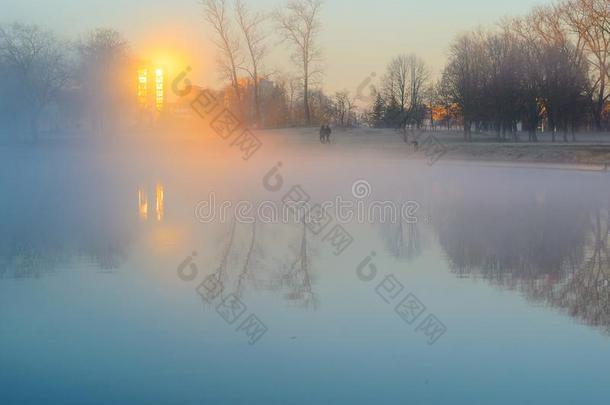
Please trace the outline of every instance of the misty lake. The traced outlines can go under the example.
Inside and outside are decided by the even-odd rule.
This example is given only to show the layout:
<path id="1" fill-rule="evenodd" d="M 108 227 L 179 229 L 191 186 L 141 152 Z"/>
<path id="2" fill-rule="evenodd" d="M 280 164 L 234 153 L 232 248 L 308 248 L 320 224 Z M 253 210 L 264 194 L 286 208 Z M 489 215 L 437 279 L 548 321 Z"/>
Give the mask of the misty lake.
<path id="1" fill-rule="evenodd" d="M 440 161 L 433 166 L 374 151 L 340 149 L 338 145 L 305 145 L 291 149 L 268 140 L 263 150 L 247 162 L 227 144 L 196 142 L 119 142 L 107 147 L 71 142 L 0 148 L 0 403 L 114 404 L 119 403 L 251 404 L 372 403 L 454 404 L 605 403 L 609 397 L 610 343 L 610 174 L 591 170 L 521 167 Z M 236 221 L 234 215 L 202 219 L 212 193 L 217 203 L 242 201 L 278 203 L 299 190 L 315 202 L 343 200 L 359 205 L 386 201 L 409 206 L 409 218 L 395 221 L 360 221 L 357 215 L 340 222 L 334 215 L 322 223 Z"/>

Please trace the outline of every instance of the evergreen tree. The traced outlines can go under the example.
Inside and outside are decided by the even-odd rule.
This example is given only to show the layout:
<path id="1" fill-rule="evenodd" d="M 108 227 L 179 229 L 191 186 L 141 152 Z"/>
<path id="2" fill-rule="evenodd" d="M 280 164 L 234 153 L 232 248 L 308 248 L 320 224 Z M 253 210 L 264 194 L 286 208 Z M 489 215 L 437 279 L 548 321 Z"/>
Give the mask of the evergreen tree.
<path id="1" fill-rule="evenodd" d="M 383 126 L 384 124 L 385 104 L 383 97 L 378 93 L 373 104 L 369 119 L 370 123 L 372 127 L 379 128 Z"/>

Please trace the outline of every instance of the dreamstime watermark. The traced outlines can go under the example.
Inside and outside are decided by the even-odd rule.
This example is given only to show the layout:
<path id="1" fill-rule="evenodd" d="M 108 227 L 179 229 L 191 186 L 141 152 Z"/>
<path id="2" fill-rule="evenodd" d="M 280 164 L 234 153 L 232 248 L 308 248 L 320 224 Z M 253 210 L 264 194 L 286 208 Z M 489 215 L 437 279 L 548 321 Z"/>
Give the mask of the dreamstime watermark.
<path id="1" fill-rule="evenodd" d="M 197 220 L 202 223 L 220 223 L 233 222 L 251 224 L 256 222 L 266 224 L 285 224 L 321 222 L 329 215 L 335 218 L 337 222 L 341 224 L 358 223 L 363 224 L 384 223 L 398 223 L 402 221 L 411 224 L 418 223 L 417 212 L 421 205 L 415 201 L 408 201 L 401 203 L 389 201 L 368 200 L 372 192 L 371 184 L 364 180 L 358 180 L 352 184 L 352 199 L 346 199 L 342 196 L 336 196 L 334 200 L 313 204 L 307 199 L 298 199 L 307 193 L 299 186 L 293 186 L 279 201 L 265 200 L 256 202 L 245 200 L 237 201 L 219 200 L 215 192 L 210 192 L 207 199 L 199 202 L 195 207 L 194 213 Z"/>
<path id="2" fill-rule="evenodd" d="M 385 304 L 394 306 L 394 311 L 408 326 L 415 326 L 415 332 L 424 334 L 429 345 L 435 344 L 447 331 L 447 327 L 433 314 L 429 313 L 424 317 L 422 317 L 426 311 L 426 307 L 413 293 L 405 291 L 405 286 L 392 274 L 385 276 L 376 286 L 374 290 Z M 362 260 L 356 268 L 356 274 L 359 280 L 366 283 L 372 282 L 378 278 L 378 268 L 373 262 L 377 252 L 371 252 L 371 254 Z"/>
<path id="3" fill-rule="evenodd" d="M 372 72 L 371 74 L 361 81 L 359 85 L 357 86 L 356 91 L 355 100 L 365 103 L 371 103 L 375 100 L 373 96 L 376 92 L 373 82 L 377 76 L 377 72 Z M 368 89 L 368 94 L 366 94 L 366 89 Z"/>
<path id="4" fill-rule="evenodd" d="M 294 185 L 282 196 L 280 205 L 272 201 L 263 201 L 257 204 L 247 201 L 233 203 L 226 201 L 216 204 L 216 197 L 212 192 L 207 201 L 200 202 L 195 208 L 195 216 L 202 222 L 227 221 L 228 212 L 232 207 L 236 222 L 251 223 L 258 220 L 263 223 L 276 223 L 284 220 L 303 223 L 312 234 L 331 247 L 335 256 L 342 256 L 352 245 L 355 240 L 342 224 L 354 222 L 364 223 L 405 221 L 411 223 L 419 222 L 416 214 L 420 206 L 416 201 L 410 201 L 400 204 L 390 201 L 369 201 L 372 191 L 371 185 L 364 179 L 353 183 L 351 191 L 355 201 L 338 197 L 333 201 L 312 204 L 310 196 L 301 185 Z M 247 161 L 262 147 L 262 143 L 248 128 L 244 128 L 236 115 L 222 105 L 210 91 L 202 90 L 191 103 L 193 110 L 204 120 L 210 119 L 209 124 L 212 130 L 242 153 L 242 158 Z M 216 272 L 207 276 L 196 286 L 196 292 L 206 302 L 215 306 L 218 313 L 229 325 L 238 325 L 235 331 L 245 333 L 251 345 L 257 342 L 269 331 L 266 326 L 253 312 L 247 316 L 247 307 L 236 293 L 223 296 L 224 288 L 220 274 Z M 411 326 L 425 313 L 426 307 L 410 292 L 395 307 L 396 314 Z M 425 334 L 431 346 L 448 330 L 434 314 L 428 314 L 417 326 L 415 331 Z M 388 275 L 378 284 L 374 291 L 388 304 L 398 300 L 405 287 L 392 275 Z M 420 142 L 416 139 L 418 145 L 425 153 L 431 166 L 447 152 L 444 146 L 431 134 Z M 285 181 L 280 172 L 282 165 L 281 161 L 263 177 L 262 183 L 265 190 L 275 194 L 284 189 Z M 199 271 L 193 260 L 198 253 L 194 252 L 177 267 L 178 277 L 185 282 L 193 282 L 198 278 Z M 377 277 L 377 267 L 372 263 L 374 252 L 357 266 L 356 272 L 360 280 L 371 283 Z M 191 83 L 186 77 L 190 70 L 190 66 L 172 82 L 173 92 L 182 98 L 192 91 Z M 359 85 L 357 95 L 361 101 L 366 101 L 363 91 L 375 77 L 375 72 Z M 328 211 L 335 211 L 333 216 Z"/>
<path id="5" fill-rule="evenodd" d="M 205 277 L 195 288 L 196 292 L 205 303 L 215 306 L 217 312 L 228 325 L 237 325 L 236 332 L 244 333 L 247 336 L 249 345 L 255 345 L 268 331 L 267 327 L 256 314 L 252 313 L 246 316 L 248 309 L 247 305 L 243 302 L 237 294 L 233 293 L 224 296 L 225 288 L 218 273 L 213 273 Z M 199 277 L 199 270 L 194 262 L 197 252 L 194 252 L 188 256 L 178 265 L 177 270 L 178 277 L 185 282 L 193 282 Z"/>
<path id="6" fill-rule="evenodd" d="M 246 161 L 262 148 L 263 144 L 260 140 L 249 128 L 245 127 L 237 115 L 229 109 L 225 107 L 221 103 L 212 92 L 206 89 L 199 92 L 195 98 L 191 101 L 190 105 L 193 111 L 203 120 L 208 122 L 210 128 L 222 139 L 229 142 L 230 146 L 239 150 L 242 155 L 242 159 Z M 190 65 L 174 79 L 171 86 L 174 93 L 181 98 L 190 94 L 192 90 L 192 85 L 187 76 L 191 70 Z"/>

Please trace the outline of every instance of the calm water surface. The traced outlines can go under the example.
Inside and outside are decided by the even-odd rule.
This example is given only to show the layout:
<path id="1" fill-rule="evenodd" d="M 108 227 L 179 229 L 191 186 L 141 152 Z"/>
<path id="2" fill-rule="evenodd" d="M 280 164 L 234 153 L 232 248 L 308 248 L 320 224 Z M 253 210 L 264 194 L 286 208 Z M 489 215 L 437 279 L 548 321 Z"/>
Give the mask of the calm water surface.
<path id="1" fill-rule="evenodd" d="M 222 404 L 401 403 L 424 404 L 559 404 L 606 403 L 610 395 L 610 264 L 609 260 L 610 175 L 590 171 L 495 167 L 489 165 L 440 162 L 433 167 L 373 152 L 359 153 L 315 146 L 301 148 L 269 147 L 247 162 L 227 146 L 170 142 L 162 146 L 98 148 L 79 144 L 0 149 L 0 404 L 77 404 L 149 403 Z M 337 221 L 318 234 L 298 223 L 235 223 L 233 216 L 204 223 L 196 218 L 195 208 L 213 192 L 218 201 L 279 201 L 297 184 L 315 201 L 333 201 L 338 196 L 354 201 L 352 186 L 356 182 L 370 185 L 365 201 L 417 202 L 416 221 L 361 223 L 355 219 L 341 225 L 354 241 L 340 255 L 325 234 Z M 280 161 L 281 188 L 270 190 L 264 178 Z M 223 283 L 219 297 L 213 297 L 210 279 Z"/>

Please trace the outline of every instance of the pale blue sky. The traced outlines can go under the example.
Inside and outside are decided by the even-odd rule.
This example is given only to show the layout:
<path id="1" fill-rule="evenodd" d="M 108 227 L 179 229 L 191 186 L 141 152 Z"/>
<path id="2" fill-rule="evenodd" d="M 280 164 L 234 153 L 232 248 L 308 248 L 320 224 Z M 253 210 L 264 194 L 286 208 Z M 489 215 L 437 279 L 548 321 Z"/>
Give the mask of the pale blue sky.
<path id="1" fill-rule="evenodd" d="M 456 34 L 482 25 L 494 23 L 503 16 L 524 14 L 533 6 L 548 3 L 543 0 L 514 0 L 502 2 L 479 0 L 417 0 L 326 0 L 322 16 L 324 28 L 320 41 L 324 52 L 324 87 L 330 91 L 345 89 L 354 92 L 360 82 L 372 72 L 381 73 L 389 59 L 399 53 L 416 52 L 427 62 L 435 73 L 441 70 L 449 44 Z M 4 23 L 16 20 L 48 26 L 65 36 L 76 36 L 94 27 L 112 27 L 122 31 L 131 42 L 136 52 L 150 53 L 154 43 L 165 50 L 175 48 L 194 68 L 198 81 L 213 85 L 218 84 L 215 72 L 214 57 L 209 40 L 209 32 L 204 25 L 199 0 L 151 0 L 145 1 L 123 0 L 0 0 L 0 22 Z M 275 46 L 275 39 L 270 43 L 274 49 L 267 65 L 289 71 L 288 54 L 283 46 Z M 282 0 L 250 0 L 255 8 L 270 10 L 282 4 Z"/>

